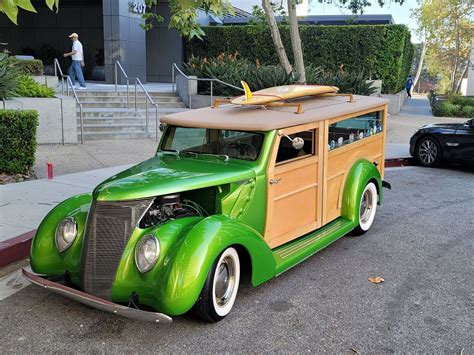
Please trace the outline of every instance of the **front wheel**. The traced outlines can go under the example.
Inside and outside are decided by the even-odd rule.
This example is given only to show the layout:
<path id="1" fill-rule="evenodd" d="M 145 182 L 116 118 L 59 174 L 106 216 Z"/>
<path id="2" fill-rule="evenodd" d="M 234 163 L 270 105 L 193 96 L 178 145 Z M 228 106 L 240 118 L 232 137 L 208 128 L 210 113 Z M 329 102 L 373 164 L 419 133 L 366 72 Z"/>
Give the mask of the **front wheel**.
<path id="1" fill-rule="evenodd" d="M 195 305 L 195 310 L 198 317 L 207 322 L 218 322 L 230 313 L 236 298 L 240 280 L 240 260 L 237 252 L 234 248 L 230 247 L 224 250 L 216 261 L 208 275 L 202 291 Z"/>
<path id="2" fill-rule="evenodd" d="M 366 186 L 361 196 L 359 207 L 359 225 L 354 229 L 353 234 L 355 235 L 359 235 L 363 234 L 369 230 L 372 225 L 375 218 L 378 196 L 376 187 L 374 183 L 370 181 Z"/>

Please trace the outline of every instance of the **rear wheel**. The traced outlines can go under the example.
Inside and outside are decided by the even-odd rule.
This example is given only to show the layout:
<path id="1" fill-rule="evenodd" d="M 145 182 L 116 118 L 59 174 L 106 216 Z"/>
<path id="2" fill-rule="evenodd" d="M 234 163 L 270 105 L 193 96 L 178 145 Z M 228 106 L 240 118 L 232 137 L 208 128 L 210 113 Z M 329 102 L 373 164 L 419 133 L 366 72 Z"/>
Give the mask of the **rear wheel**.
<path id="1" fill-rule="evenodd" d="M 229 314 L 234 304 L 236 298 L 240 280 L 240 262 L 238 253 L 234 248 L 230 247 L 225 250 L 216 261 L 208 275 L 202 291 L 195 305 L 195 310 L 198 317 L 207 322 L 215 322 L 219 321 Z"/>
<path id="2" fill-rule="evenodd" d="M 372 225 L 375 218 L 376 211 L 378 199 L 377 189 L 373 182 L 369 182 L 366 186 L 361 196 L 359 204 L 359 225 L 354 229 L 353 234 L 355 235 L 359 235 L 363 234 L 369 230 Z"/>
<path id="3" fill-rule="evenodd" d="M 415 156 L 418 162 L 422 165 L 426 167 L 430 167 L 435 166 L 439 164 L 441 160 L 441 148 L 438 142 L 434 138 L 430 137 L 425 137 L 417 144 L 415 152 Z"/>

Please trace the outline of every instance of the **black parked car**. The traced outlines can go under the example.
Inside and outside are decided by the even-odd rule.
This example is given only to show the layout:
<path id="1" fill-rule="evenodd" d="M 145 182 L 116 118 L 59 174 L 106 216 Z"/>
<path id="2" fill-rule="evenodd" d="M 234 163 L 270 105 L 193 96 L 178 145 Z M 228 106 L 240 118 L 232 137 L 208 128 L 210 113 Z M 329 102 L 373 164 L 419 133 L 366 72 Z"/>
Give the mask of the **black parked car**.
<path id="1" fill-rule="evenodd" d="M 447 162 L 466 163 L 474 163 L 474 118 L 463 123 L 430 124 L 422 127 L 410 138 L 410 153 L 421 165 L 429 167 L 438 165 L 443 161 Z"/>

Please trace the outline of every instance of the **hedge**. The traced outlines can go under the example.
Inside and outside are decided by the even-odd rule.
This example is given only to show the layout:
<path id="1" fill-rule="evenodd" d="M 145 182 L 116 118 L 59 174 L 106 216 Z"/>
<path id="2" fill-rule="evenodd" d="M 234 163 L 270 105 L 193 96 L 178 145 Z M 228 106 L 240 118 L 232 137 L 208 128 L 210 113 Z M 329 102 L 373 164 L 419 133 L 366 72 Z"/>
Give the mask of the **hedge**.
<path id="1" fill-rule="evenodd" d="M 303 46 L 305 63 L 329 70 L 336 70 L 342 63 L 349 72 L 363 72 L 368 74 L 371 79 L 381 79 L 383 82 L 382 93 L 395 93 L 403 89 L 407 77 L 410 71 L 414 52 L 414 48 L 410 41 L 410 33 L 406 25 L 363 25 L 329 26 L 300 25 L 300 34 Z M 237 51 L 241 58 L 247 58 L 253 61 L 259 60 L 261 64 L 277 64 L 278 60 L 268 28 L 260 26 L 247 25 L 243 26 L 210 26 L 204 28 L 206 35 L 202 40 L 194 39 L 186 43 L 186 55 L 188 59 L 192 56 L 206 57 L 219 55 L 223 52 L 232 53 Z M 293 62 L 288 26 L 281 25 L 280 30 L 289 59 Z"/>
<path id="2" fill-rule="evenodd" d="M 43 63 L 41 60 L 37 59 L 25 60 L 12 57 L 13 60 L 17 67 L 20 71 L 21 74 L 32 75 L 43 75 L 44 73 L 44 68 Z"/>
<path id="3" fill-rule="evenodd" d="M 33 165 L 35 161 L 36 143 L 36 133 L 38 122 L 38 111 L 0 110 L 0 172 L 13 173 L 27 173 Z"/>

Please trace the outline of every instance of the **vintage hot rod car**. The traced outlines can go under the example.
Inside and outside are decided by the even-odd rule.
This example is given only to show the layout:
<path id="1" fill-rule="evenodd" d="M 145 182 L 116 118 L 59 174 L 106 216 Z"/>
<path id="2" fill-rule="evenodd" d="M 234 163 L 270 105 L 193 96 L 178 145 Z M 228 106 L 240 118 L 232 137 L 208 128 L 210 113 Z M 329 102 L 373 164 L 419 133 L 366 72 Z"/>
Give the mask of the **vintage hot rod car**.
<path id="1" fill-rule="evenodd" d="M 24 275 L 34 283 L 93 307 L 127 317 L 157 322 L 170 322 L 172 316 L 184 314 L 193 308 L 204 321 L 215 322 L 229 314 L 236 298 L 242 270 L 248 270 L 252 286 L 256 286 L 286 271 L 349 232 L 360 234 L 366 232 L 373 223 L 377 206 L 382 201 L 382 188 L 390 185 L 383 180 L 387 101 L 376 97 L 340 96 L 333 92 L 326 94 L 270 103 L 243 106 L 230 104 L 172 114 L 162 118 L 163 134 L 155 157 L 111 177 L 97 186 L 92 193 L 72 197 L 55 207 L 45 218 L 38 229 L 31 248 L 31 272 L 24 270 Z M 287 86 L 275 90 L 288 90 Z"/>

